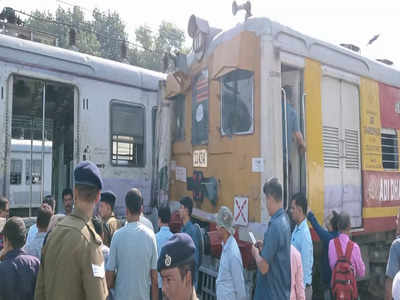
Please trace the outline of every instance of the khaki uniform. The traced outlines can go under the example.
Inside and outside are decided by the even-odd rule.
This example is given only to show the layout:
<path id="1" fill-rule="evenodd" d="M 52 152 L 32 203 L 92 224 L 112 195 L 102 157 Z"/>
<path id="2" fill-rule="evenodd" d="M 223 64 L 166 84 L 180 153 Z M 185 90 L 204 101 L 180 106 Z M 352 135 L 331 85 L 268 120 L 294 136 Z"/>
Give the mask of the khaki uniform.
<path id="1" fill-rule="evenodd" d="M 120 221 L 115 217 L 114 212 L 105 222 L 105 223 L 108 228 L 108 233 L 107 231 L 104 235 L 104 244 L 110 247 L 112 237 L 116 230 L 117 231 L 120 227 Z"/>
<path id="2" fill-rule="evenodd" d="M 41 263 L 36 285 L 35 300 L 105 300 L 108 294 L 104 269 L 104 260 L 101 248 L 101 239 L 96 233 L 90 220 L 79 209 L 74 209 L 70 216 L 66 216 L 53 230 L 49 235 L 47 241 L 43 247 Z"/>

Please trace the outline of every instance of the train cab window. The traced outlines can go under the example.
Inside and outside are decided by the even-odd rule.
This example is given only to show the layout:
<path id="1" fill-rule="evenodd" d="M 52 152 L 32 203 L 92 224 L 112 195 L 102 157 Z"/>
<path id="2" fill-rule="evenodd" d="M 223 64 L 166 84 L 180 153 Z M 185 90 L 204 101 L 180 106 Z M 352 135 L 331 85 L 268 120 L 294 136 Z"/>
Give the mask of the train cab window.
<path id="1" fill-rule="evenodd" d="M 253 133 L 253 72 L 238 69 L 229 73 L 221 78 L 221 125 L 222 135 L 243 134 Z"/>
<path id="2" fill-rule="evenodd" d="M 113 102 L 111 105 L 111 132 L 112 148 L 111 159 L 113 165 L 121 166 L 144 167 L 144 145 L 145 111 L 144 107 L 137 105 L 125 104 L 117 102 Z"/>
<path id="3" fill-rule="evenodd" d="M 22 181 L 22 160 L 20 159 L 11 159 L 10 178 L 10 184 L 13 185 L 20 185 Z"/>
<path id="4" fill-rule="evenodd" d="M 34 159 L 32 165 L 32 174 L 31 173 L 31 163 L 30 159 L 27 159 L 26 162 L 26 169 L 25 167 L 26 173 L 26 185 L 30 185 L 30 179 L 32 175 L 32 183 L 33 184 L 40 184 L 41 182 L 41 160 L 38 160 Z"/>
<path id="5" fill-rule="evenodd" d="M 185 113 L 185 96 L 183 95 L 178 95 L 174 100 L 175 121 L 175 126 L 174 141 L 183 141 L 185 137 L 185 117 L 184 119 Z"/>
<path id="6" fill-rule="evenodd" d="M 384 169 L 398 169 L 398 163 L 399 159 L 398 150 L 398 139 L 396 130 L 392 129 L 382 129 L 381 134 L 382 156 L 382 164 Z"/>

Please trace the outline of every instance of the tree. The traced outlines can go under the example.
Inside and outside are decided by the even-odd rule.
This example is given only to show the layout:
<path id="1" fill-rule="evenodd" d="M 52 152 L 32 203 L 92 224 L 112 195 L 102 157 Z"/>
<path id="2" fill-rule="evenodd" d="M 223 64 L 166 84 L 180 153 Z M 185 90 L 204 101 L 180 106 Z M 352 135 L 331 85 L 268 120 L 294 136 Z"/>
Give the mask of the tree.
<path id="1" fill-rule="evenodd" d="M 101 56 L 110 59 L 120 61 L 121 59 L 121 45 L 122 41 L 127 40 L 128 36 L 125 30 L 125 25 L 121 19 L 118 13 L 109 11 L 103 12 L 98 9 L 94 9 L 92 15 L 94 19 L 92 23 L 92 27 L 96 33 L 97 39 L 101 46 Z"/>
<path id="2" fill-rule="evenodd" d="M 136 41 L 140 46 L 138 48 L 138 52 L 137 65 L 157 71 L 163 71 L 163 58 L 166 52 L 173 54 L 176 52 L 184 52 L 184 47 L 185 37 L 184 32 L 171 23 L 163 21 L 158 28 L 158 32 L 154 33 L 150 28 L 145 26 L 146 25 L 141 26 L 135 31 Z"/>
<path id="3" fill-rule="evenodd" d="M 69 43 L 69 32 L 72 27 L 76 32 L 76 49 L 80 52 L 95 55 L 101 55 L 100 48 L 101 46 L 93 32 L 91 32 L 90 27 L 91 26 L 89 22 L 85 21 L 83 13 L 80 8 L 75 6 L 72 11 L 71 9 L 65 10 L 60 7 L 57 8 L 55 17 L 48 11 L 41 12 L 37 10 L 31 13 L 31 16 L 25 22 L 26 26 L 31 27 L 36 30 L 50 33 L 57 36 L 59 47 L 70 49 L 72 47 Z"/>
<path id="4" fill-rule="evenodd" d="M 86 20 L 83 12 L 78 6 L 66 10 L 59 6 L 54 15 L 48 11 L 41 12 L 37 10 L 31 13 L 32 16 L 25 20 L 25 24 L 37 30 L 53 34 L 58 37 L 58 46 L 64 48 L 76 50 L 80 52 L 103 57 L 111 60 L 122 61 L 121 52 L 121 45 L 123 41 L 128 41 L 128 36 L 125 25 L 118 13 L 109 10 L 105 12 L 95 8 L 92 13 L 93 21 Z M 131 64 L 158 71 L 163 71 L 163 58 L 166 52 L 172 53 L 184 51 L 184 47 L 185 37 L 184 32 L 171 23 L 163 21 L 156 32 L 144 25 L 136 29 L 135 34 L 135 40 L 131 43 L 127 43 L 128 48 L 127 55 L 127 61 Z M 76 48 L 72 48 L 69 42 L 69 33 L 72 27 L 76 32 Z"/>

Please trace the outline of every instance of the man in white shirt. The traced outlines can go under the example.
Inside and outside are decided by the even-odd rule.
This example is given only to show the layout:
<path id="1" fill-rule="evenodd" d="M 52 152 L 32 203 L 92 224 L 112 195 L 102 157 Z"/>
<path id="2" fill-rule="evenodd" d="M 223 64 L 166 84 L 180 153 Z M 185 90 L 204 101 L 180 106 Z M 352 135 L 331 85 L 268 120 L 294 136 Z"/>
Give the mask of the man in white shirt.
<path id="1" fill-rule="evenodd" d="M 227 299 L 234 300 L 243 300 L 248 299 L 245 288 L 243 272 L 243 266 L 241 254 L 235 238 L 233 237 L 234 229 L 232 225 L 233 221 L 233 217 L 231 212 L 228 207 L 222 206 L 217 215 L 217 230 L 223 242 L 223 247 L 220 262 L 218 274 L 216 281 L 216 290 L 217 300 L 223 300 Z"/>

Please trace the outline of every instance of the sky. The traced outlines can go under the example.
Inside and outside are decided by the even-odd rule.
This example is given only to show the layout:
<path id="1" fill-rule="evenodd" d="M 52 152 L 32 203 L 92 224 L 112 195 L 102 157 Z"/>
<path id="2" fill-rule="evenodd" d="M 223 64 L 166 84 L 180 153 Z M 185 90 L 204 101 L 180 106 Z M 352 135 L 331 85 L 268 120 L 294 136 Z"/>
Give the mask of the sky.
<path id="1" fill-rule="evenodd" d="M 267 17 L 302 33 L 337 45 L 341 43 L 351 43 L 360 47 L 362 55 L 375 59 L 380 58 L 385 58 L 395 62 L 396 68 L 400 68 L 400 39 L 399 35 L 400 21 L 400 0 L 336 0 L 332 1 L 320 0 L 251 0 L 253 17 Z M 227 29 L 244 20 L 244 12 L 239 12 L 236 16 L 232 16 L 232 0 L 144 0 L 115 0 L 111 1 L 101 0 L 0 0 L 0 7 L 10 6 L 16 9 L 29 12 L 35 9 L 54 11 L 59 6 L 70 9 L 74 5 L 79 5 L 90 17 L 90 13 L 94 8 L 117 11 L 126 25 L 130 39 L 134 39 L 134 32 L 136 27 L 145 24 L 155 30 L 162 20 L 172 22 L 187 33 L 187 25 L 189 18 L 192 14 L 207 20 L 212 27 Z M 367 43 L 375 34 L 380 34 L 379 38 L 372 44 L 367 47 Z M 191 39 L 187 36 L 188 47 L 191 43 Z M 238 4 L 243 4 L 244 0 L 237 0 Z"/>

